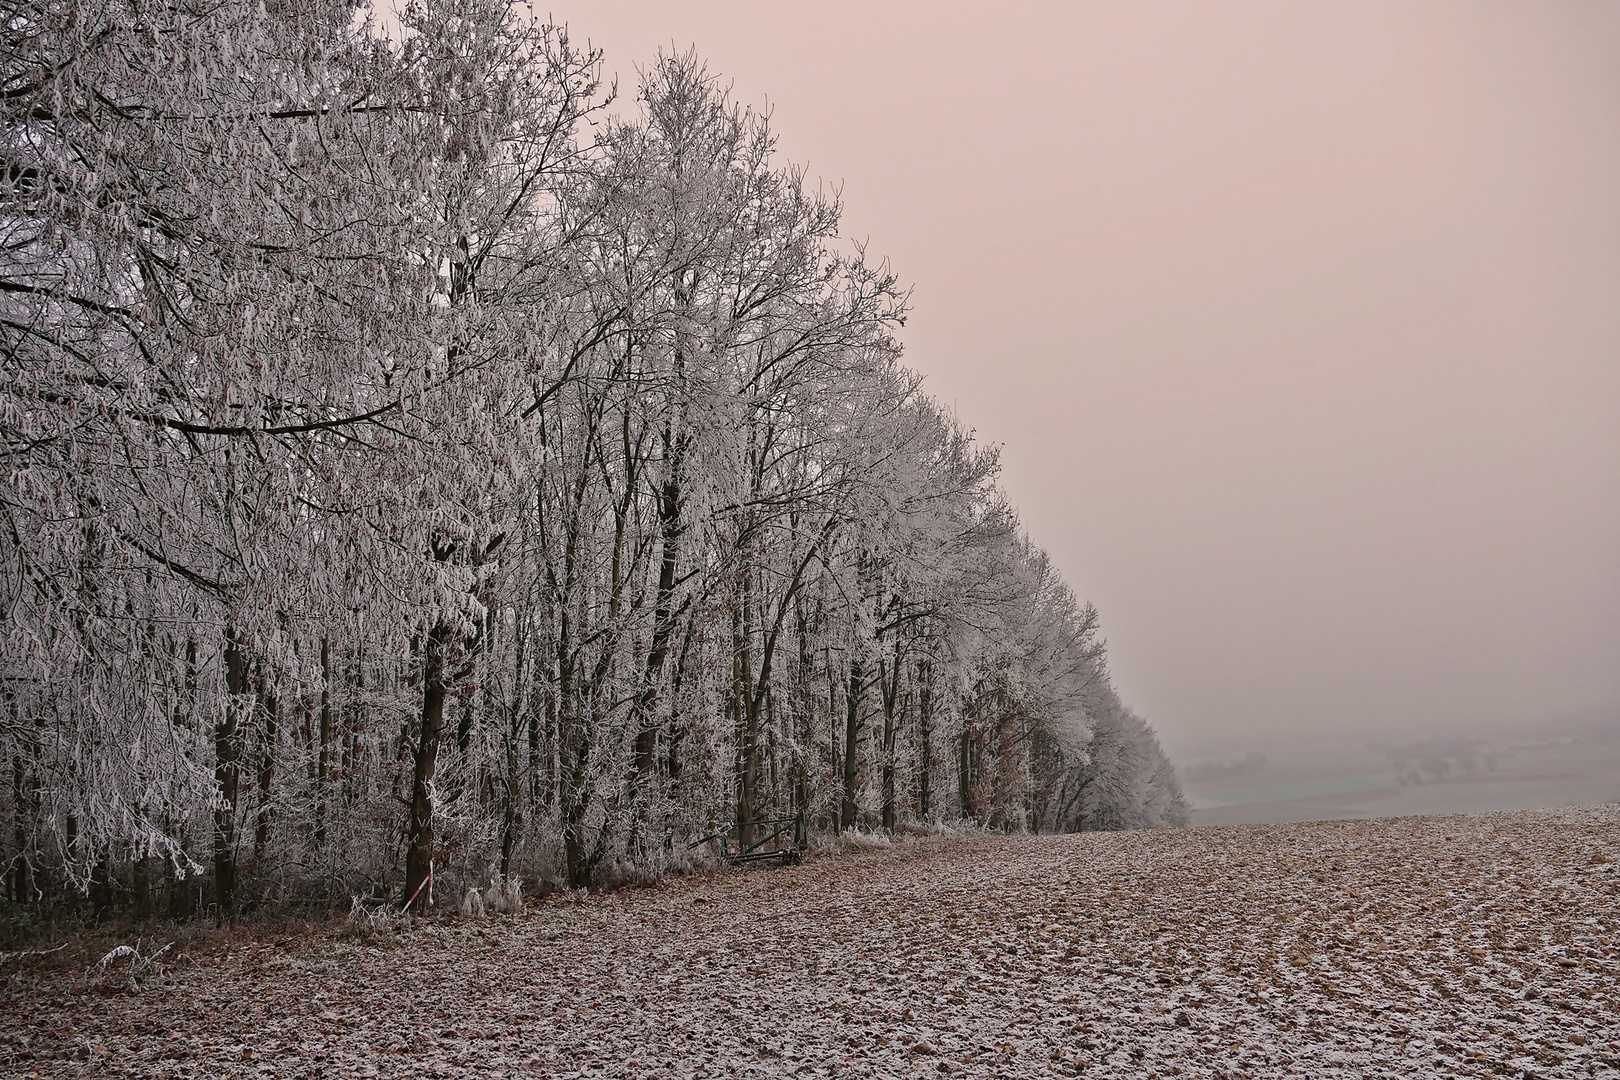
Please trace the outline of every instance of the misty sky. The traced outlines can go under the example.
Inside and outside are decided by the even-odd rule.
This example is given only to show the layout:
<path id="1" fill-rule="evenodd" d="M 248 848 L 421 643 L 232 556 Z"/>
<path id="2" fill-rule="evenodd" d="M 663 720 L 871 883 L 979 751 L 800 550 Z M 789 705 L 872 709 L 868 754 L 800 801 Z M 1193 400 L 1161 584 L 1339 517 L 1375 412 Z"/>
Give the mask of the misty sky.
<path id="1" fill-rule="evenodd" d="M 1117 684 L 1176 749 L 1196 751 L 1276 733 L 1539 719 L 1620 707 L 1620 3 L 920 3 L 579 2 L 550 9 L 605 52 L 626 93 L 658 48 L 695 46 L 745 103 L 772 105 L 783 154 L 844 188 L 846 233 L 868 239 L 916 289 L 907 359 L 984 440 L 1004 444 L 1004 484 L 1035 538 L 1102 613 Z"/>

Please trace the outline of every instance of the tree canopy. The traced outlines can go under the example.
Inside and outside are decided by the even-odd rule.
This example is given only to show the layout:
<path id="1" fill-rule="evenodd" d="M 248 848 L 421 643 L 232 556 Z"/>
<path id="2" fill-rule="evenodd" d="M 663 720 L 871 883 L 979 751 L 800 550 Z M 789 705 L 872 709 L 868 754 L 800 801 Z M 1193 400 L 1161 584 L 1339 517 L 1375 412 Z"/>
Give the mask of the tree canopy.
<path id="1" fill-rule="evenodd" d="M 438 886 L 525 875 L 584 886 L 678 869 L 696 837 L 796 817 L 800 833 L 960 820 L 1011 831 L 1185 824 L 1187 807 L 1152 730 L 1112 689 L 1096 612 L 1067 587 L 996 487 L 997 455 L 930 397 L 900 356 L 908 293 L 892 270 L 839 233 L 839 199 L 776 156 L 768 117 L 740 105 L 692 53 L 662 55 L 644 73 L 632 109 L 611 110 L 598 56 L 499 0 L 420 0 L 404 8 L 397 42 L 384 39 L 344 0 L 271 0 L 262 4 L 24 0 L 8 19 L 0 80 L 0 437 L 3 441 L 0 714 L 7 893 L 16 904 L 80 897 L 178 913 L 372 893 L 419 905 Z"/>

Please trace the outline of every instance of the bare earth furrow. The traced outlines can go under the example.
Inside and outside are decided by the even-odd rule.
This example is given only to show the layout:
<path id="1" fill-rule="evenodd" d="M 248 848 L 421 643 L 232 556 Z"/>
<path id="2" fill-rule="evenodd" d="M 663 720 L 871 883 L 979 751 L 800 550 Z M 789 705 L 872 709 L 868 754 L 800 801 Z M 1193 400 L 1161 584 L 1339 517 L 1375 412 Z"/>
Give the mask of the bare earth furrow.
<path id="1" fill-rule="evenodd" d="M 172 968 L 167 981 L 136 995 L 98 993 L 80 977 L 21 969 L 4 990 L 0 1072 L 25 1076 L 288 1077 L 341 1076 L 1053 1076 L 1326 1077 L 1461 1076 L 1620 1077 L 1620 806 L 1526 813 L 1056 836 L 936 840 L 786 869 L 729 872 L 576 902 L 548 901 L 521 918 L 436 922 L 367 942 L 321 936 L 243 946 Z"/>

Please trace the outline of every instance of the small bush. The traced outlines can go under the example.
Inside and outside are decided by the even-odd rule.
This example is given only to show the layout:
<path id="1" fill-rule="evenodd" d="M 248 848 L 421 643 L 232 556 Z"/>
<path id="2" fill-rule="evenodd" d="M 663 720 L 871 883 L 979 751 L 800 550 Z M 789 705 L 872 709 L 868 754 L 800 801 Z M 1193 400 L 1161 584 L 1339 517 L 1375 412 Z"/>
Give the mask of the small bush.
<path id="1" fill-rule="evenodd" d="M 364 898 L 355 894 L 352 898 L 351 909 L 340 931 L 340 935 L 347 937 L 370 938 L 395 929 L 399 921 L 386 902 L 372 906 Z"/>
<path id="2" fill-rule="evenodd" d="M 87 982 L 105 987 L 119 986 L 134 994 L 163 982 L 169 968 L 161 960 L 173 947 L 174 941 L 148 953 L 143 953 L 138 940 L 135 946 L 119 945 L 105 954 L 95 966 L 86 973 Z M 116 974 L 122 963 L 122 975 Z"/>

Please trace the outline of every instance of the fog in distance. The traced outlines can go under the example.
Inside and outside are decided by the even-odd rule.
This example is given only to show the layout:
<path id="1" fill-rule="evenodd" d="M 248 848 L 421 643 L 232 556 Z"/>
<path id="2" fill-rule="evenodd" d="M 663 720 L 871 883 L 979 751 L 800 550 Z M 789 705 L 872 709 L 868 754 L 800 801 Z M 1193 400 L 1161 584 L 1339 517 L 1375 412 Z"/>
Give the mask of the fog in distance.
<path id="1" fill-rule="evenodd" d="M 1320 739 L 1359 740 L 1613 718 L 1620 703 L 1620 70 L 1620 6 L 1588 3 L 1103 3 L 1072 5 L 654 3 L 557 3 L 551 12 L 602 48 L 628 100 L 640 65 L 662 49 L 696 47 L 743 101 L 773 108 L 784 154 L 845 189 L 846 227 L 916 285 L 907 359 L 986 441 L 1004 444 L 1004 484 L 1035 538 L 1102 613 L 1117 684 L 1182 760 Z"/>

